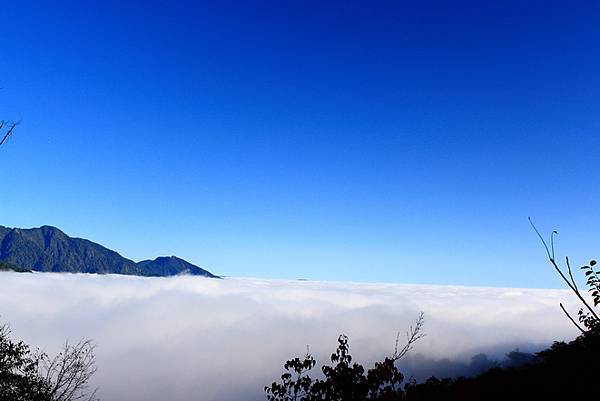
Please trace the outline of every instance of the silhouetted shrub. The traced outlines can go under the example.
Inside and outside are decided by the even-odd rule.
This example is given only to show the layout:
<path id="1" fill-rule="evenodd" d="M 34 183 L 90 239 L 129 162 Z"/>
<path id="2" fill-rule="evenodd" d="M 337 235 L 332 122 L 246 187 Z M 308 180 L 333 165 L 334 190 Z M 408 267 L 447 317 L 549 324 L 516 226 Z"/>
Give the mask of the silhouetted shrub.
<path id="1" fill-rule="evenodd" d="M 0 401 L 51 401 L 50 394 L 50 384 L 39 375 L 40 366 L 43 355 L 38 354 L 31 351 L 29 346 L 21 341 L 15 342 L 10 339 L 10 329 L 5 325 L 0 326 Z"/>
<path id="2" fill-rule="evenodd" d="M 32 351 L 30 347 L 22 341 L 15 342 L 11 338 L 11 333 L 7 325 L 1 325 L 0 330 L 0 401 L 94 401 L 96 390 L 89 387 L 89 383 L 96 370 L 95 365 L 94 344 L 88 340 L 83 340 L 74 345 L 66 343 L 62 351 L 55 358 L 49 358 L 46 354 Z"/>
<path id="3" fill-rule="evenodd" d="M 268 401 L 398 401 L 405 400 L 405 394 L 403 385 L 404 377 L 396 367 L 396 362 L 409 352 L 415 342 L 423 337 L 422 329 L 423 325 L 423 314 L 421 314 L 414 325 L 407 333 L 407 343 L 402 349 L 398 348 L 398 336 L 394 353 L 380 362 L 376 362 L 373 368 L 366 372 L 363 366 L 353 361 L 349 352 L 348 337 L 344 335 L 339 335 L 337 351 L 330 356 L 332 366 L 326 365 L 322 367 L 323 379 L 312 379 L 307 373 L 317 364 L 315 360 L 309 352 L 302 359 L 296 358 L 287 361 L 284 366 L 285 372 L 281 377 L 281 383 L 273 382 L 271 386 L 264 387 Z"/>

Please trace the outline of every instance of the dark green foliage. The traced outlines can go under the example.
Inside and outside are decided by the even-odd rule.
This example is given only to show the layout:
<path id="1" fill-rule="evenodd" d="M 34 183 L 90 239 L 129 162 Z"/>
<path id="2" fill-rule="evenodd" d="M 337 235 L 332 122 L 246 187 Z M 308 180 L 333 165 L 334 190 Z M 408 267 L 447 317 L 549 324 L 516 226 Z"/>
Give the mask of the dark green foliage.
<path id="1" fill-rule="evenodd" d="M 96 371 L 95 365 L 94 344 L 88 340 L 83 340 L 74 345 L 65 344 L 62 352 L 52 359 L 45 354 L 32 351 L 29 346 L 22 341 L 15 342 L 11 338 L 11 333 L 7 325 L 1 325 L 0 330 L 0 401 L 98 401 L 95 397 L 96 390 L 90 388 L 89 382 Z"/>
<path id="2" fill-rule="evenodd" d="M 30 272 L 32 271 L 28 269 L 24 269 L 10 263 L 2 262 L 0 260 L 0 271 L 22 272 Z"/>
<path id="3" fill-rule="evenodd" d="M 51 401 L 49 383 L 38 374 L 41 367 L 40 364 L 44 356 L 40 354 L 33 353 L 27 345 L 21 341 L 17 342 L 13 342 L 10 338 L 10 332 L 7 326 L 0 326 L 0 401 Z"/>
<path id="4" fill-rule="evenodd" d="M 216 277 L 207 271 L 176 257 L 170 257 L 158 258 L 153 261 L 145 261 L 138 263 L 123 257 L 117 253 L 91 241 L 78 238 L 71 238 L 55 227 L 45 226 L 39 228 L 27 229 L 9 228 L 0 226 L 0 261 L 36 271 L 51 272 L 92 273 L 105 274 L 109 273 L 148 276 L 167 276 L 179 274 L 187 274 L 211 277 Z"/>

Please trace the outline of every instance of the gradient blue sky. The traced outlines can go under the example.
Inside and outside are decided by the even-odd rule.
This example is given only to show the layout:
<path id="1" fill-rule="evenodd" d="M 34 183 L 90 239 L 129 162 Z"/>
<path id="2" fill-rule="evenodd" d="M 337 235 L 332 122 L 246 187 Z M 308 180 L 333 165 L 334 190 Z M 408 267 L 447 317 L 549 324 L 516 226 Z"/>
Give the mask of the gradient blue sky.
<path id="1" fill-rule="evenodd" d="M 545 1 L 480 2 L 365 1 L 139 2 L 89 4 L 57 2 L 11 2 L 3 6 L 0 108 L 3 118 L 22 119 L 22 125 L 0 155 L 3 168 L 0 224 L 10 226 L 57 225 L 69 234 L 95 240 L 135 260 L 173 253 L 219 274 L 258 277 L 535 287 L 560 287 L 560 283 L 545 262 L 543 252 L 526 219 L 530 214 L 544 231 L 558 228 L 560 254 L 569 253 L 578 264 L 599 255 L 600 193 L 600 2 Z"/>

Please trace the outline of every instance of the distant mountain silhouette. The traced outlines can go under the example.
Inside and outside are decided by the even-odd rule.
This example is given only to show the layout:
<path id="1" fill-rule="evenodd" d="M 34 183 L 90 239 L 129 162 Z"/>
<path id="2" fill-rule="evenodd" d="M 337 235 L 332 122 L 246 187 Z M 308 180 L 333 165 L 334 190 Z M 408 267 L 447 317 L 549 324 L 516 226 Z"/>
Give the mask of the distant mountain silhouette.
<path id="1" fill-rule="evenodd" d="M 0 226 L 0 261 L 25 269 L 42 272 L 59 272 L 136 275 L 141 276 L 169 276 L 181 274 L 186 274 L 217 278 L 214 274 L 176 257 L 160 257 L 153 260 L 146 260 L 138 263 L 126 258 L 115 252 L 89 240 L 70 237 L 57 228 L 49 226 L 29 229 L 11 228 Z"/>

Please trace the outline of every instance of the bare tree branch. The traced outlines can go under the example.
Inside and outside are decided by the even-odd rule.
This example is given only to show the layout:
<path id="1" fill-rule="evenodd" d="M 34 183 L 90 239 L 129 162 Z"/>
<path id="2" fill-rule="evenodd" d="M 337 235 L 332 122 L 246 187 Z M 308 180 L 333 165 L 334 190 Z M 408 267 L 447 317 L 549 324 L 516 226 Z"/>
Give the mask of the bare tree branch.
<path id="1" fill-rule="evenodd" d="M 2 140 L 0 140 L 0 146 L 7 142 L 8 140 L 11 136 L 15 127 L 20 123 L 18 122 L 13 122 L 12 124 L 6 133 L 2 138 Z M 3 120 L 0 125 L 0 129 L 2 129 L 5 123 Z"/>
<path id="2" fill-rule="evenodd" d="M 572 283 L 575 288 L 575 289 L 579 290 L 578 289 L 576 282 L 573 277 L 569 259 L 568 257 L 569 256 L 565 257 L 569 275 Z"/>
<path id="3" fill-rule="evenodd" d="M 90 389 L 90 380 L 97 370 L 95 364 L 95 346 L 91 340 L 83 340 L 74 345 L 70 345 L 67 341 L 62 352 L 57 355 L 54 359 L 46 361 L 44 368 L 45 372 L 44 375 L 46 380 L 52 385 L 51 390 L 51 396 L 53 401 L 93 401 L 97 399 L 95 396 L 98 388 Z"/>
<path id="4" fill-rule="evenodd" d="M 415 342 L 424 337 L 425 337 L 425 333 L 421 332 L 424 324 L 424 312 L 421 312 L 419 316 L 416 320 L 415 325 L 410 327 L 406 334 L 407 341 L 405 345 L 399 350 L 399 346 L 400 332 L 398 332 L 396 339 L 394 352 L 392 356 L 392 360 L 396 361 L 400 359 L 406 355 L 413 347 Z"/>

